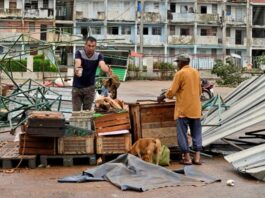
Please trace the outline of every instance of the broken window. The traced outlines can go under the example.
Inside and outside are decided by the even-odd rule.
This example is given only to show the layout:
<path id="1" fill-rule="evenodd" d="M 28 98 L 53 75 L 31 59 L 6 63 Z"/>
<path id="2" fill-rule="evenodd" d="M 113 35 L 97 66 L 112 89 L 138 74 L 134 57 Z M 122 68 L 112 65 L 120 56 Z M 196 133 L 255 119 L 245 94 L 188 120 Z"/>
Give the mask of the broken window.
<path id="1" fill-rule="evenodd" d="M 230 37 L 231 35 L 231 28 L 226 28 L 226 37 Z"/>
<path id="2" fill-rule="evenodd" d="M 173 13 L 177 12 L 176 11 L 176 3 L 170 3 L 170 11 Z"/>
<path id="3" fill-rule="evenodd" d="M 125 35 L 130 35 L 131 33 L 131 27 L 129 26 L 123 26 L 122 29 L 122 34 Z"/>
<path id="4" fill-rule="evenodd" d="M 29 31 L 31 32 L 35 32 L 35 22 L 29 22 Z"/>
<path id="5" fill-rule="evenodd" d="M 161 28 L 159 27 L 153 27 L 152 30 L 152 35 L 161 35 Z"/>
<path id="6" fill-rule="evenodd" d="M 235 35 L 235 44 L 238 45 L 242 45 L 243 43 L 243 34 L 242 36 L 243 32 L 242 30 L 236 30 Z"/>
<path id="7" fill-rule="evenodd" d="M 118 35 L 119 33 L 119 28 L 116 26 L 112 26 L 114 27 L 108 27 L 107 32 L 108 34 L 113 35 Z"/>
<path id="8" fill-rule="evenodd" d="M 207 6 L 202 6 L 200 7 L 201 9 L 201 14 L 207 14 Z"/>
<path id="9" fill-rule="evenodd" d="M 254 28 L 252 32 L 253 38 L 265 38 L 265 29 L 260 29 L 255 28 L 255 30 Z"/>
<path id="10" fill-rule="evenodd" d="M 253 9 L 253 18 L 252 18 L 254 26 L 255 25 L 260 25 L 264 26 L 265 24 L 265 6 L 254 6 Z"/>
<path id="11" fill-rule="evenodd" d="M 100 35 L 101 33 L 101 28 L 99 27 L 91 27 L 91 31 L 92 35 Z"/>
<path id="12" fill-rule="evenodd" d="M 143 30 L 143 35 L 148 35 L 149 34 L 148 27 L 144 27 Z"/>
<path id="13" fill-rule="evenodd" d="M 180 31 L 180 35 L 182 36 L 186 36 L 190 35 L 190 33 L 189 29 L 185 28 L 181 28 Z"/>
<path id="14" fill-rule="evenodd" d="M 170 35 L 175 35 L 176 33 L 175 26 L 171 26 L 173 25 L 169 26 L 170 30 L 169 33 L 170 31 Z"/>

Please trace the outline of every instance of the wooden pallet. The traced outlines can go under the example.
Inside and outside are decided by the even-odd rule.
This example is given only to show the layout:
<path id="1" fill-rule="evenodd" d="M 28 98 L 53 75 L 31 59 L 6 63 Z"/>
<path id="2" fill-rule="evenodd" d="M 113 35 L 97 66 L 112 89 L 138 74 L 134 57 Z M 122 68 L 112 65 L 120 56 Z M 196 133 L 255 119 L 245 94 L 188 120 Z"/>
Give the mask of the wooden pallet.
<path id="1" fill-rule="evenodd" d="M 58 161 L 62 162 L 60 164 L 64 166 L 69 166 L 80 165 L 80 160 L 85 161 L 85 165 L 96 165 L 96 155 L 94 154 L 88 154 L 86 155 L 57 155 L 53 156 L 47 155 L 41 155 L 40 158 L 40 163 L 44 166 L 51 165 L 55 164 L 52 162 Z"/>
<path id="2" fill-rule="evenodd" d="M 18 142 L 9 142 L 10 141 L 3 143 L 3 141 L 0 145 L 1 145 L 0 150 L 0 155 L 1 167 L 5 169 L 16 168 L 19 163 L 21 159 L 23 163 L 21 163 L 22 165 L 25 164 L 30 168 L 36 168 L 36 155 L 20 155 L 19 152 L 19 146 Z"/>

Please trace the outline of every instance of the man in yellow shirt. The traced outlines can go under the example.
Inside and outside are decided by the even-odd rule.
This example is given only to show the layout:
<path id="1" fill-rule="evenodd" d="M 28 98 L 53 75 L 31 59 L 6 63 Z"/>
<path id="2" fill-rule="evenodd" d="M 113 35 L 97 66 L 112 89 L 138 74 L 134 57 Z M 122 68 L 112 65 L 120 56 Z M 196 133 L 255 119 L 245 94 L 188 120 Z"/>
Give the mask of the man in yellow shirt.
<path id="1" fill-rule="evenodd" d="M 201 121 L 200 123 L 201 113 L 201 101 L 200 103 L 201 87 L 200 76 L 198 71 L 189 65 L 190 59 L 187 54 L 180 54 L 175 61 L 178 63 L 178 70 L 175 75 L 172 83 L 170 87 L 166 93 L 165 92 L 165 97 L 172 99 L 175 95 L 176 100 L 174 116 L 177 126 L 177 132 L 178 142 L 180 150 L 183 155 L 182 163 L 186 165 L 191 165 L 192 163 L 197 165 L 201 165 L 200 158 L 200 152 L 202 148 Z M 189 126 L 190 128 L 192 139 L 193 148 L 195 152 L 194 160 L 191 159 L 187 137 L 187 131 Z M 162 98 L 158 98 L 158 102 L 164 99 Z"/>

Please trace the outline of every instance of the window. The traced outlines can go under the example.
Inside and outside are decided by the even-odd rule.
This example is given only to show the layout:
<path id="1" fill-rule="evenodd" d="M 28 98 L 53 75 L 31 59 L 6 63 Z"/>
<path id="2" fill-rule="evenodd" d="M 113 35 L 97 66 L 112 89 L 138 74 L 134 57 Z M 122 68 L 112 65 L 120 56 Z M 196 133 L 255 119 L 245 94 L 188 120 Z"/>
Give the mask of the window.
<path id="1" fill-rule="evenodd" d="M 217 14 L 217 4 L 212 4 L 212 12 L 213 14 Z"/>
<path id="2" fill-rule="evenodd" d="M 207 14 L 207 6 L 201 6 L 201 14 Z"/>
<path id="3" fill-rule="evenodd" d="M 107 34 L 114 35 L 118 35 L 119 34 L 119 30 L 118 32 L 119 28 L 117 26 L 115 27 L 108 27 L 107 32 L 109 33 Z"/>
<path id="4" fill-rule="evenodd" d="M 154 9 L 159 9 L 159 3 L 155 2 L 154 5 Z"/>
<path id="5" fill-rule="evenodd" d="M 81 33 L 83 36 L 83 40 L 85 40 L 87 38 L 88 34 L 88 28 L 86 27 L 81 27 Z"/>
<path id="6" fill-rule="evenodd" d="M 185 28 L 181 28 L 180 31 L 180 35 L 182 36 L 186 36 L 190 35 L 189 30 L 190 29 Z"/>
<path id="7" fill-rule="evenodd" d="M 231 35 L 231 28 L 226 28 L 226 37 L 230 37 Z"/>
<path id="8" fill-rule="evenodd" d="M 211 53 L 213 57 L 216 57 L 217 55 L 217 49 L 211 49 Z"/>
<path id="9" fill-rule="evenodd" d="M 30 55 L 37 55 L 38 53 L 38 47 L 36 46 L 30 46 Z"/>
<path id="10" fill-rule="evenodd" d="M 170 11 L 173 13 L 177 12 L 176 11 L 176 3 L 170 3 Z"/>
<path id="11" fill-rule="evenodd" d="M 232 6 L 228 5 L 226 11 L 226 15 L 231 15 L 231 7 Z"/>
<path id="12" fill-rule="evenodd" d="M 17 9 L 17 4 L 16 0 L 10 0 L 9 3 L 9 9 Z"/>
<path id="13" fill-rule="evenodd" d="M 159 27 L 153 27 L 152 30 L 152 35 L 161 35 L 161 28 Z"/>
<path id="14" fill-rule="evenodd" d="M 226 49 L 226 55 L 230 55 L 230 49 Z"/>
<path id="15" fill-rule="evenodd" d="M 125 35 L 130 35 L 131 33 L 131 27 L 129 26 L 123 26 L 122 29 L 122 34 Z"/>
<path id="16" fill-rule="evenodd" d="M 42 40 L 46 41 L 47 39 L 47 25 L 41 25 L 41 29 L 40 40 Z"/>
<path id="17" fill-rule="evenodd" d="M 148 27 L 144 27 L 143 30 L 143 35 L 148 35 L 149 34 L 148 31 Z"/>
<path id="18" fill-rule="evenodd" d="M 207 36 L 207 29 L 201 29 L 201 36 Z"/>
<path id="19" fill-rule="evenodd" d="M 29 22 L 29 32 L 35 32 L 35 22 Z"/>
<path id="20" fill-rule="evenodd" d="M 92 35 L 100 35 L 101 33 L 101 28 L 99 27 L 91 27 L 91 31 Z"/>
<path id="21" fill-rule="evenodd" d="M 4 0 L 0 0 L 0 8 L 4 8 Z M 1 49 L 1 45 L 0 47 Z"/>
<path id="22" fill-rule="evenodd" d="M 170 35 L 175 35 L 176 33 L 176 31 L 175 26 L 169 26 L 170 30 L 169 33 L 170 31 Z"/>
<path id="23" fill-rule="evenodd" d="M 31 8 L 34 9 L 38 9 L 38 1 L 32 1 L 31 4 Z"/>
<path id="24" fill-rule="evenodd" d="M 186 5 L 181 5 L 180 9 L 180 13 L 188 13 L 188 6 Z"/>
<path id="25" fill-rule="evenodd" d="M 1 55 L 4 51 L 4 50 L 3 46 L 0 46 L 0 53 Z"/>
<path id="26" fill-rule="evenodd" d="M 49 9 L 48 8 L 48 0 L 43 0 L 43 8 Z"/>

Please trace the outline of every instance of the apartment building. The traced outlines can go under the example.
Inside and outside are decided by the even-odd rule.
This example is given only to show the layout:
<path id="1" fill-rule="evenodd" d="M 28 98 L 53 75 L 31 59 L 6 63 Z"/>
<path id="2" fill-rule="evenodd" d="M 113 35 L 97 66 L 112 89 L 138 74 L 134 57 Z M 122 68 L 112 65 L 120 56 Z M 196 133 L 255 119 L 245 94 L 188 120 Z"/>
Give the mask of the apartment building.
<path id="1" fill-rule="evenodd" d="M 29 34 L 34 38 L 51 44 L 62 59 L 62 64 L 71 65 L 73 60 L 73 55 L 75 51 L 83 46 L 83 41 L 88 35 L 92 35 L 98 39 L 99 48 L 103 50 L 108 48 L 119 50 L 128 50 L 140 52 L 141 41 L 140 37 L 141 11 L 143 11 L 143 52 L 145 56 L 168 57 L 167 61 L 171 61 L 170 57 L 174 57 L 176 54 L 185 52 L 191 54 L 194 58 L 192 63 L 195 67 L 204 68 L 211 68 L 216 57 L 222 59 L 228 55 L 235 55 L 242 66 L 252 62 L 252 56 L 258 56 L 265 53 L 265 0 L 147 0 L 56 0 L 0 0 L 0 53 L 4 51 L 3 46 L 12 45 L 16 36 L 22 33 Z M 21 46 L 21 50 L 35 45 L 33 41 L 25 46 Z M 12 35 L 14 37 L 6 39 Z"/>

